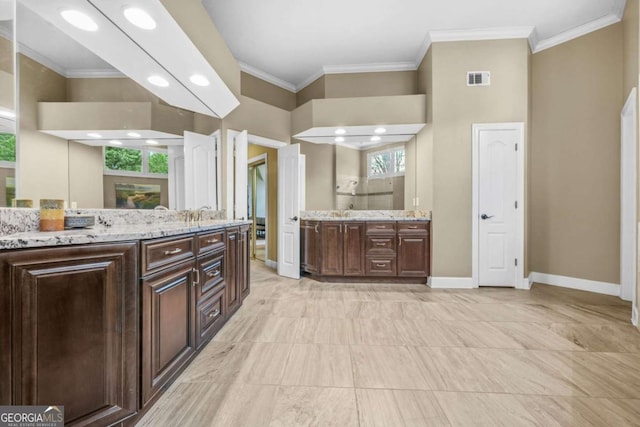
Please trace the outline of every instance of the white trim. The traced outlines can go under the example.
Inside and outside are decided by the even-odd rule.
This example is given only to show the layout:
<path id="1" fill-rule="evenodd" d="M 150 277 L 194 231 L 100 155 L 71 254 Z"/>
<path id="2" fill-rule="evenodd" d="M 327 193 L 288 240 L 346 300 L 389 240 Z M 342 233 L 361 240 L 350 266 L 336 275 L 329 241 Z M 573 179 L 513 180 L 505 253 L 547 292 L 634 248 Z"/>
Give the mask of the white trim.
<path id="1" fill-rule="evenodd" d="M 265 205 L 265 262 L 268 258 L 269 253 L 268 248 L 268 242 L 270 238 L 269 221 L 269 185 L 268 174 L 269 172 L 268 155 L 266 152 L 251 158 L 247 160 L 247 165 L 248 167 L 254 163 L 260 162 L 265 164 L 265 168 L 266 174 L 264 178 L 266 192 Z"/>
<path id="2" fill-rule="evenodd" d="M 524 266 L 525 262 L 524 251 L 525 221 L 525 160 L 526 144 L 524 132 L 524 123 L 519 122 L 515 123 L 504 123 L 472 124 L 472 131 L 472 255 L 472 279 L 474 288 L 479 286 L 479 243 L 478 239 L 479 225 L 479 169 L 478 165 L 479 157 L 479 135 L 482 130 L 516 130 L 519 134 L 517 157 L 518 167 L 517 186 L 517 197 L 518 207 L 517 211 L 516 248 L 518 263 L 515 270 L 514 287 L 519 288 L 525 286 Z"/>
<path id="3" fill-rule="evenodd" d="M 287 143 L 268 138 L 250 134 L 248 136 L 248 142 L 251 144 L 263 146 L 265 147 L 278 149 L 279 148 L 288 145 Z"/>
<path id="4" fill-rule="evenodd" d="M 71 69 L 66 71 L 65 76 L 67 78 L 127 78 L 127 76 L 115 69 Z"/>
<path id="5" fill-rule="evenodd" d="M 433 289 L 473 289 L 473 283 L 472 278 L 468 277 L 462 277 L 458 278 L 454 277 L 428 277 L 427 285 Z"/>
<path id="6" fill-rule="evenodd" d="M 338 74 L 361 73 L 386 72 L 403 71 L 416 71 L 415 63 L 411 62 L 397 62 L 395 63 L 383 63 L 361 64 L 330 65 L 324 66 L 323 69 L 324 74 Z"/>
<path id="7" fill-rule="evenodd" d="M 240 61 L 238 61 L 239 66 L 241 71 L 267 82 L 286 90 L 295 93 L 297 90 L 296 86 L 271 74 L 256 68 L 250 65 Z"/>
<path id="8" fill-rule="evenodd" d="M 134 177 L 141 178 L 164 179 L 168 179 L 169 175 L 167 174 L 157 174 L 137 172 L 125 171 L 113 171 L 104 169 L 103 175 L 109 176 L 113 176 Z"/>
<path id="9" fill-rule="evenodd" d="M 235 173 L 234 150 L 235 152 L 235 137 L 241 132 L 229 129 L 227 131 L 225 156 L 226 172 L 226 198 L 225 203 L 226 219 L 234 219 L 235 211 L 234 201 L 235 191 L 234 181 Z"/>
<path id="10" fill-rule="evenodd" d="M 324 76 L 324 70 L 321 68 L 299 84 L 295 85 L 295 92 L 297 93 L 311 84 L 320 78 Z"/>
<path id="11" fill-rule="evenodd" d="M 55 72 L 66 78 L 66 69 L 61 66 L 49 58 L 43 55 L 31 48 L 21 43 L 18 43 L 18 48 L 17 52 L 22 54 Z"/>
<path id="12" fill-rule="evenodd" d="M 530 290 L 531 288 L 532 283 L 529 278 L 530 277 L 527 277 L 523 278 L 517 283 L 515 288 L 521 290 Z"/>
<path id="13" fill-rule="evenodd" d="M 620 296 L 620 285 L 618 284 L 603 282 L 589 280 L 564 276 L 533 272 L 529 276 L 529 281 L 532 283 L 539 283 L 548 285 L 596 293 L 614 296 Z"/>
<path id="14" fill-rule="evenodd" d="M 16 167 L 16 162 L 4 161 L 0 161 L 0 168 L 13 169 L 17 168 Z"/>
<path id="15" fill-rule="evenodd" d="M 278 263 L 275 261 L 270 259 L 266 259 L 265 261 L 265 265 L 269 268 L 276 270 L 277 270 L 278 266 Z"/>
<path id="16" fill-rule="evenodd" d="M 632 308 L 632 324 L 637 327 L 638 327 L 639 323 L 638 314 L 638 308 L 634 306 Z"/>
<path id="17" fill-rule="evenodd" d="M 614 0 L 614 4 L 612 8 L 612 13 L 616 16 L 617 16 L 621 19 L 623 18 L 627 2 L 627 0 Z"/>
<path id="18" fill-rule="evenodd" d="M 610 14 L 605 16 L 551 37 L 540 41 L 536 45 L 532 47 L 532 52 L 536 53 L 564 43 L 577 38 L 588 34 L 619 22 L 621 21 L 621 17 L 614 14 Z"/>
<path id="19" fill-rule="evenodd" d="M 460 30 L 443 30 L 431 31 L 430 35 L 432 42 L 470 41 L 492 40 L 509 39 L 529 38 L 535 27 L 531 26 L 523 27 L 484 28 L 480 29 Z"/>
<path id="20" fill-rule="evenodd" d="M 637 271 L 637 205 L 637 100 L 637 90 L 634 86 L 630 93 L 621 112 L 620 118 L 621 122 L 621 171 L 620 175 L 621 189 L 621 203 L 620 222 L 621 226 L 620 243 L 620 274 L 621 286 L 620 295 L 623 300 L 630 301 L 635 305 L 636 301 Z M 630 270 L 625 274 L 623 266 Z M 628 275 L 633 280 L 625 280 Z"/>
<path id="21" fill-rule="evenodd" d="M 417 55 L 415 61 L 415 69 L 417 70 L 420 66 L 424 59 L 428 51 L 432 44 L 432 40 L 430 31 L 429 33 L 428 31 L 423 42 L 420 47 Z"/>

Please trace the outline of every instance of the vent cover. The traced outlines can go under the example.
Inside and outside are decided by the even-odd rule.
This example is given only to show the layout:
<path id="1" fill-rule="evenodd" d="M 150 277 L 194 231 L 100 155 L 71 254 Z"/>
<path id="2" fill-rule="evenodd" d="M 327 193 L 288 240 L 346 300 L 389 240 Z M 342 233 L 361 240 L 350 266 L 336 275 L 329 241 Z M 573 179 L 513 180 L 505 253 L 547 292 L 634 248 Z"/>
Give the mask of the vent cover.
<path id="1" fill-rule="evenodd" d="M 470 72 L 467 72 L 467 86 L 486 86 L 490 85 L 490 77 L 491 75 L 489 71 L 474 71 Z"/>

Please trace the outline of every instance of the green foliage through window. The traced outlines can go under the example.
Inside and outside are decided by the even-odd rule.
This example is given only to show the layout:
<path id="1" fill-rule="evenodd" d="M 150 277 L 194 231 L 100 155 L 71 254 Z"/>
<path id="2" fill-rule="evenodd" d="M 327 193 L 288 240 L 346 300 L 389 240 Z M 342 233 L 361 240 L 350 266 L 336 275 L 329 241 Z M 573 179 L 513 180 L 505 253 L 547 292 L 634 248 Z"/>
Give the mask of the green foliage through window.
<path id="1" fill-rule="evenodd" d="M 12 162 L 16 162 L 16 138 L 14 134 L 0 133 L 0 161 Z"/>
<path id="2" fill-rule="evenodd" d="M 148 160 L 149 169 L 149 173 L 162 174 L 168 174 L 168 154 L 160 152 L 149 151 Z"/>
<path id="3" fill-rule="evenodd" d="M 142 172 L 142 151 L 135 149 L 111 147 L 105 147 L 105 167 L 110 170 L 121 171 Z"/>

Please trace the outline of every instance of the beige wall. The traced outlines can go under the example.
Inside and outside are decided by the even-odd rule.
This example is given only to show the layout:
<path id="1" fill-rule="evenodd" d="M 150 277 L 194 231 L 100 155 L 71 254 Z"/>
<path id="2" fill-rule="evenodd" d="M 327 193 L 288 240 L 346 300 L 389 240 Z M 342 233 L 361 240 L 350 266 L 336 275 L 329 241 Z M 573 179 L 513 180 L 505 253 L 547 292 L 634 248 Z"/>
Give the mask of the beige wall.
<path id="1" fill-rule="evenodd" d="M 11 168 L 0 168 L 0 207 L 4 207 L 11 206 L 11 200 L 7 200 L 6 181 L 6 177 L 15 177 L 15 169 Z"/>
<path id="2" fill-rule="evenodd" d="M 17 179 L 18 183 L 17 198 L 33 199 L 37 208 L 39 199 L 46 198 L 68 200 L 69 190 L 68 161 L 68 141 L 38 132 L 37 127 L 37 102 L 42 101 L 56 102 L 66 100 L 66 78 L 56 73 L 23 55 L 19 55 L 20 83 L 20 130 L 17 142 Z"/>
<path id="3" fill-rule="evenodd" d="M 532 60 L 532 142 L 530 152 L 530 221 L 529 258 L 531 271 L 619 284 L 620 183 L 620 112 L 622 107 L 623 45 L 622 24 L 617 24 L 533 55 Z"/>
<path id="4" fill-rule="evenodd" d="M 509 122 L 526 122 L 528 101 L 528 57 L 529 47 L 526 39 L 511 40 L 433 43 L 432 47 L 433 109 L 433 241 L 434 248 L 432 272 L 435 277 L 472 277 L 471 243 L 471 220 L 472 200 L 471 187 L 472 137 L 471 128 L 474 123 Z M 492 76 L 492 86 L 480 87 L 466 87 L 466 72 L 471 70 L 489 70 Z"/>
<path id="5" fill-rule="evenodd" d="M 289 143 L 291 134 L 291 116 L 290 112 L 242 95 L 240 98 L 241 102 L 240 106 L 223 119 L 224 126 L 228 129 L 239 130 L 237 131 L 247 130 L 250 134 Z"/>
<path id="6" fill-rule="evenodd" d="M 13 43 L 9 40 L 0 35 L 0 70 L 13 75 Z"/>
<path id="7" fill-rule="evenodd" d="M 331 210 L 335 209 L 335 192 L 336 184 L 335 180 L 336 162 L 336 146 L 327 144 L 316 144 L 293 139 L 293 143 L 299 143 L 301 154 L 306 155 L 305 164 L 305 179 L 306 181 L 305 210 Z"/>
<path id="8" fill-rule="evenodd" d="M 623 94 L 626 99 L 632 89 L 638 86 L 639 62 L 639 12 L 639 0 L 627 0 L 622 23 L 623 37 L 623 47 L 624 69 L 623 67 L 624 81 Z"/>
<path id="9" fill-rule="evenodd" d="M 243 95 L 285 110 L 290 111 L 296 108 L 296 94 L 273 84 L 260 79 L 242 71 L 241 76 L 241 94 Z"/>
<path id="10" fill-rule="evenodd" d="M 130 177 L 122 176 L 104 175 L 103 185 L 104 197 L 104 209 L 115 209 L 116 205 L 115 184 L 131 184 L 154 185 L 160 185 L 161 193 L 161 205 L 165 206 L 169 206 L 168 199 L 168 179 L 156 178 Z"/>
<path id="11" fill-rule="evenodd" d="M 87 145 L 69 141 L 68 149 L 69 155 L 69 207 L 75 202 L 79 209 L 90 208 L 99 209 L 104 207 L 103 186 L 103 151 L 102 147 L 92 147 Z"/>
<path id="12" fill-rule="evenodd" d="M 296 97 L 296 103 L 298 107 L 304 104 L 313 99 L 321 99 L 325 98 L 325 76 L 322 76 L 297 92 Z"/>
<path id="13" fill-rule="evenodd" d="M 267 153 L 268 200 L 268 220 L 269 234 L 267 235 L 268 255 L 268 260 L 277 261 L 277 254 L 278 226 L 277 218 L 278 182 L 278 153 L 277 149 L 270 148 L 252 144 L 248 145 L 248 159 Z"/>
<path id="14" fill-rule="evenodd" d="M 328 74 L 324 76 L 325 82 L 325 98 L 331 98 L 360 97 L 375 96 L 412 95 L 417 93 L 417 71 L 400 71 L 398 72 L 382 72 L 360 73 L 332 74 Z"/>

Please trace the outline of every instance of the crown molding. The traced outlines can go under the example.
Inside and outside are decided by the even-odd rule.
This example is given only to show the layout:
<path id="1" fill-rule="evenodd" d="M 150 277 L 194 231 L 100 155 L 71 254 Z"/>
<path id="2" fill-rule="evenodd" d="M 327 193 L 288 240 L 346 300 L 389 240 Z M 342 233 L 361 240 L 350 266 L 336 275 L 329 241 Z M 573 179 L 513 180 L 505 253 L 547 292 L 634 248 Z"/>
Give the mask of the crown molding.
<path id="1" fill-rule="evenodd" d="M 432 44 L 431 32 L 427 32 L 426 36 L 421 46 L 420 47 L 418 54 L 415 61 L 415 68 L 418 69 Z"/>
<path id="2" fill-rule="evenodd" d="M 621 17 L 614 14 L 611 14 L 564 32 L 552 37 L 539 41 L 532 50 L 534 54 L 542 51 L 580 37 L 614 24 L 621 21 Z"/>
<path id="3" fill-rule="evenodd" d="M 29 47 L 21 43 L 18 43 L 18 53 L 24 54 L 26 56 L 46 67 L 59 74 L 64 77 L 66 77 L 66 70 L 58 64 L 49 58 L 43 55 Z"/>
<path id="4" fill-rule="evenodd" d="M 303 81 L 297 85 L 296 84 L 295 91 L 296 93 L 300 91 L 321 77 L 324 76 L 324 69 L 321 68 L 313 74 Z"/>
<path id="5" fill-rule="evenodd" d="M 412 62 L 400 62 L 396 63 L 383 63 L 361 64 L 334 65 L 324 66 L 323 69 L 324 74 L 337 74 L 360 73 L 386 72 L 401 71 L 415 71 L 415 64 Z"/>
<path id="6" fill-rule="evenodd" d="M 10 41 L 14 40 L 13 39 L 13 31 L 9 31 L 6 27 L 0 27 L 0 35 Z"/>
<path id="7" fill-rule="evenodd" d="M 529 38 L 535 27 L 526 26 L 528 27 L 515 27 L 493 28 L 481 29 L 459 30 L 439 30 L 430 32 L 430 37 L 432 42 L 472 41 L 481 40 L 491 40 L 510 39 Z"/>
<path id="8" fill-rule="evenodd" d="M 612 10 L 613 15 L 617 16 L 621 19 L 623 18 L 627 2 L 627 0 L 614 0 L 614 4 Z"/>
<path id="9" fill-rule="evenodd" d="M 256 68 L 243 62 L 238 61 L 241 71 L 267 82 L 294 93 L 296 93 L 298 88 L 294 85 L 288 82 Z"/>

